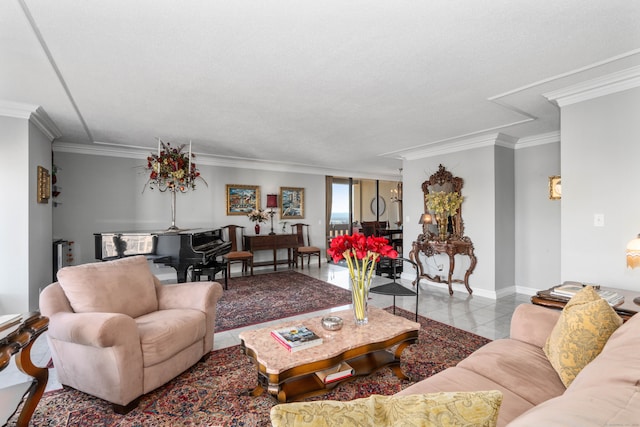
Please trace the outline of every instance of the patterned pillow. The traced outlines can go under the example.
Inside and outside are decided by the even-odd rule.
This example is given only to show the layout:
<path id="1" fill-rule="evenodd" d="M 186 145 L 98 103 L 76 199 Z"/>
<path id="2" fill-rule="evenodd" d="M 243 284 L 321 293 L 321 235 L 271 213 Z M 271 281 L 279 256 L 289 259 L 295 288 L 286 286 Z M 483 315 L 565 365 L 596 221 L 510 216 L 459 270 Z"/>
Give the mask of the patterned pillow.
<path id="1" fill-rule="evenodd" d="M 551 364 L 558 374 L 564 385 L 568 387 L 582 369 L 600 353 L 612 333 L 622 324 L 622 320 L 605 300 L 601 298 L 590 285 L 575 294 L 565 306 L 559 319 L 547 340 L 543 349 Z"/>
<path id="2" fill-rule="evenodd" d="M 495 427 L 499 409 L 502 402 L 502 392 L 495 390 L 493 391 L 465 392 L 447 392 L 398 396 L 389 396 L 373 395 L 368 397 L 345 402 L 329 401 L 300 402 L 276 405 L 271 410 L 271 420 L 274 427 L 294 426 L 299 427 L 330 427 L 405 426 L 433 427 L 471 425 Z"/>

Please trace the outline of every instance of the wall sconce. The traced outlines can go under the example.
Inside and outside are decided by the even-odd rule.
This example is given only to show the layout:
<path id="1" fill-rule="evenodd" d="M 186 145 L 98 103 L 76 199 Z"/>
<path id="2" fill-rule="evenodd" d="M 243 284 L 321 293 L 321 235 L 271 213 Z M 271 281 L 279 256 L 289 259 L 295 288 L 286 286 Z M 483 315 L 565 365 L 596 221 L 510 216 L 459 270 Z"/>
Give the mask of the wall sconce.
<path id="1" fill-rule="evenodd" d="M 270 209 L 269 214 L 271 218 L 271 231 L 268 235 L 275 235 L 273 223 L 273 217 L 275 213 L 274 208 L 278 208 L 277 198 L 278 200 L 278 195 L 276 194 L 268 194 L 267 197 L 267 203 L 266 207 Z"/>
<path id="2" fill-rule="evenodd" d="M 636 238 L 632 239 L 626 246 L 626 255 L 627 267 L 632 269 L 640 266 L 640 233 Z M 640 305 L 640 297 L 637 297 L 633 300 L 635 304 Z"/>

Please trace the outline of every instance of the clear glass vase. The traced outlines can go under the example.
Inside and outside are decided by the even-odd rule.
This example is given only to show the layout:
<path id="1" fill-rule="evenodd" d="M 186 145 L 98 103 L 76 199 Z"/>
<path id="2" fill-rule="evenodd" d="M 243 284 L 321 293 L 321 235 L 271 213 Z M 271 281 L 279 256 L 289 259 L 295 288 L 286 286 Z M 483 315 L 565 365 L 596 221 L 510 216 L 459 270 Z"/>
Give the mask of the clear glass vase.
<path id="1" fill-rule="evenodd" d="M 368 314 L 367 310 L 368 306 L 368 299 L 369 287 L 365 285 L 358 285 L 358 283 L 352 283 L 352 301 L 354 313 L 355 324 L 358 326 L 362 326 L 368 324 Z"/>

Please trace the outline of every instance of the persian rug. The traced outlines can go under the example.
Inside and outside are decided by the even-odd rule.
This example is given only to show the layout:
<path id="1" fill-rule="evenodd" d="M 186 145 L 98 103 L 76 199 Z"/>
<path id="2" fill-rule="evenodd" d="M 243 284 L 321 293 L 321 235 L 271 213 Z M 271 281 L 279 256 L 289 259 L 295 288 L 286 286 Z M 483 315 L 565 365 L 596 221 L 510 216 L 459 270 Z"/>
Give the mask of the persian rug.
<path id="1" fill-rule="evenodd" d="M 242 395 L 242 391 L 252 390 L 257 384 L 256 370 L 249 358 L 242 353 L 239 346 L 213 351 L 205 361 L 199 363 L 169 383 L 142 397 L 138 407 L 125 416 L 115 414 L 107 402 L 72 389 L 63 389 L 45 393 L 32 418 L 31 425 L 68 426 L 230 426 L 262 427 L 270 426 L 269 410 L 278 402 L 267 393 L 256 397 Z M 391 395 L 418 381 L 454 365 L 490 340 L 420 316 L 418 321 L 421 325 L 418 344 L 407 347 L 402 355 L 401 363 L 403 372 L 409 376 L 409 380 L 399 380 L 389 368 L 384 368 L 367 377 L 359 377 L 339 385 L 329 393 L 312 399 L 328 399 L 344 401 L 376 394 Z M 396 308 L 396 314 L 412 320 L 415 314 Z M 15 426 L 16 416 L 7 425 Z"/>
<path id="2" fill-rule="evenodd" d="M 344 305 L 351 303 L 351 292 L 347 290 L 331 284 L 294 271 L 287 270 L 280 272 L 257 274 L 253 276 L 244 276 L 231 278 L 228 282 L 228 290 L 224 291 L 222 298 L 218 301 L 215 332 L 219 332 L 292 316 Z"/>

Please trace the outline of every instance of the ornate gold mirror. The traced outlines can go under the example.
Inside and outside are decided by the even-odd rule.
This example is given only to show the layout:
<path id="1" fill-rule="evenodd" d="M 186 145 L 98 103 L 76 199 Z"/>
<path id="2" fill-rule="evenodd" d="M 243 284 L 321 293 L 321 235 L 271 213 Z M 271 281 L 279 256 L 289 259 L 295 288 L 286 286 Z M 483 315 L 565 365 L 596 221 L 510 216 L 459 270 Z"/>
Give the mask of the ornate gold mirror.
<path id="1" fill-rule="evenodd" d="M 423 223 L 423 232 L 426 236 L 428 240 L 458 240 L 462 238 L 464 234 L 464 228 L 461 211 L 463 198 L 461 191 L 463 184 L 463 180 L 459 177 L 455 177 L 440 163 L 438 171 L 430 176 L 428 180 L 422 183 L 422 188 L 424 195 L 424 212 L 429 213 L 436 223 Z"/>

